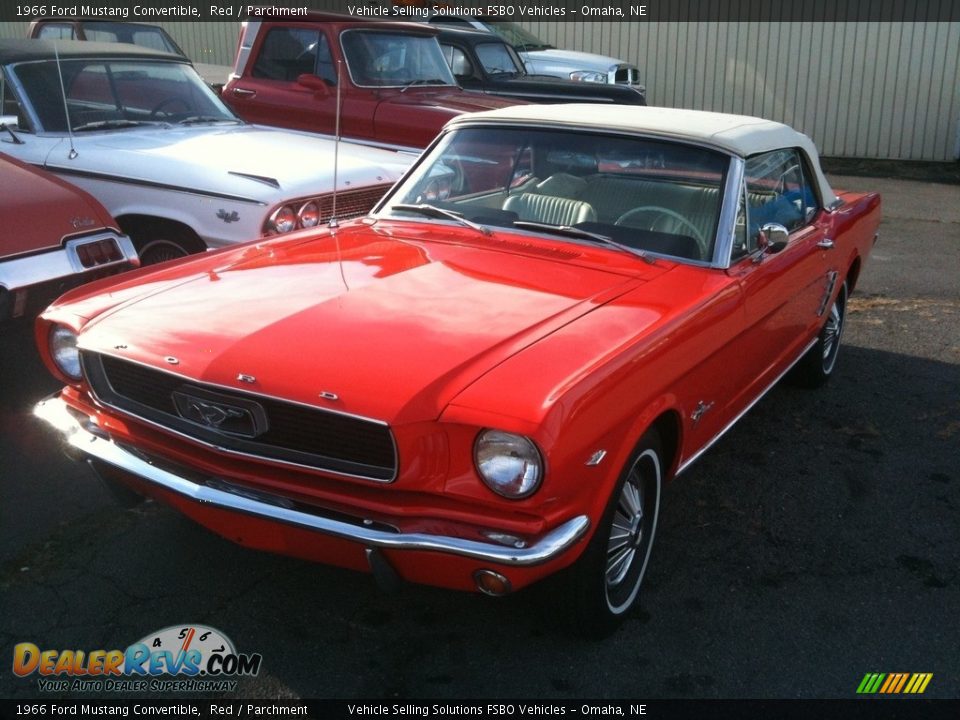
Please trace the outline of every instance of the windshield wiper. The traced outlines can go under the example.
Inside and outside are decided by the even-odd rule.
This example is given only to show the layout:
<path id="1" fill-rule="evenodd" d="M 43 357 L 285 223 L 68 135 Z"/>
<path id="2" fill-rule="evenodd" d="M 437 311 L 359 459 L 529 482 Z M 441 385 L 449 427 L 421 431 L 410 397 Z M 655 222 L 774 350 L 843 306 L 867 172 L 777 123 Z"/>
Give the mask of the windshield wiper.
<path id="1" fill-rule="evenodd" d="M 480 232 L 485 235 L 491 235 L 492 231 L 488 228 L 465 218 L 459 213 L 424 203 L 420 204 L 393 204 L 389 209 L 394 210 L 407 211 L 422 214 L 430 217 L 448 219 Z"/>
<path id="2" fill-rule="evenodd" d="M 178 121 L 177 124 L 186 125 L 213 122 L 224 122 L 237 123 L 241 122 L 240 120 L 221 116 L 205 115 L 193 115 Z"/>
<path id="3" fill-rule="evenodd" d="M 528 221 L 514 221 L 513 226 L 525 229 L 532 229 L 563 236 L 594 241 L 620 250 L 651 262 L 645 251 L 617 242 L 608 236 L 569 226 L 560 226 Z"/>
<path id="4" fill-rule="evenodd" d="M 72 128 L 73 132 L 78 132 L 103 129 L 114 129 L 139 126 L 144 125 L 158 125 L 169 126 L 168 123 L 156 121 L 143 121 L 124 119 L 114 119 L 110 120 L 106 120 L 86 123 Z"/>
<path id="5" fill-rule="evenodd" d="M 430 79 L 415 79 L 408 82 L 400 89 L 401 94 L 411 87 L 418 85 L 436 85 L 449 86 L 449 84 L 440 78 L 434 78 Z"/>

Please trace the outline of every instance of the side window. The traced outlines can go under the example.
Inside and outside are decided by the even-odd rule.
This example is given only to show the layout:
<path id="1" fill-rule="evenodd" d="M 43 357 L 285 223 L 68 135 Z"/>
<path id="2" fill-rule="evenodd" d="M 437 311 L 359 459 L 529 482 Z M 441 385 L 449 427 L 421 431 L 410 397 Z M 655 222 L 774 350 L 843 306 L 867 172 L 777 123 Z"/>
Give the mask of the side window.
<path id="1" fill-rule="evenodd" d="M 275 27 L 269 30 L 262 43 L 252 71 L 254 77 L 281 81 L 292 82 L 301 74 L 320 74 L 326 81 L 330 79 L 319 72 L 321 68 L 321 51 L 326 52 L 326 74 L 335 77 L 326 38 L 315 30 L 296 28 Z"/>
<path id="2" fill-rule="evenodd" d="M 745 176 L 747 195 L 747 246 L 749 251 L 756 247 L 756 238 L 762 226 L 768 223 L 779 223 L 791 232 L 809 223 L 818 210 L 817 200 L 800 152 L 794 149 L 784 149 L 751 157 L 746 161 Z"/>
<path id="3" fill-rule="evenodd" d="M 471 62 L 464 52 L 460 49 L 451 45 L 441 45 L 444 56 L 454 75 L 456 78 L 470 77 L 475 73 Z"/>

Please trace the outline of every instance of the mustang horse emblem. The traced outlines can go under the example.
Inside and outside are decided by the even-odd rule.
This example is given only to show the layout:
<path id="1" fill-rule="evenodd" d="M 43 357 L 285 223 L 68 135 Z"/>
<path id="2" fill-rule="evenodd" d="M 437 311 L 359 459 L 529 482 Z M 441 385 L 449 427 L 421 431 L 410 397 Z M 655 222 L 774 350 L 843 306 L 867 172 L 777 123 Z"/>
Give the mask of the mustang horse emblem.
<path id="1" fill-rule="evenodd" d="M 265 419 L 258 420 L 258 415 L 263 415 L 262 409 L 258 406 L 245 407 L 241 399 L 234 404 L 181 391 L 174 391 L 172 396 L 177 412 L 182 418 L 194 424 L 224 433 L 253 438 L 266 429 Z"/>

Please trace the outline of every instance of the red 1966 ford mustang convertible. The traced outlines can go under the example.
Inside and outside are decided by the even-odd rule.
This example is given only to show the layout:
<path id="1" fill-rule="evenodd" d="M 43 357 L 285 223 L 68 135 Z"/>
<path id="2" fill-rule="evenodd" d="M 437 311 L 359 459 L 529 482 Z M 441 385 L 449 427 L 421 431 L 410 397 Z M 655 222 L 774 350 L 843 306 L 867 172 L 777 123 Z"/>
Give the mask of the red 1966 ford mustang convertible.
<path id="1" fill-rule="evenodd" d="M 786 126 L 757 118 L 659 108 L 576 106 L 519 106 L 455 119 L 370 216 L 332 228 L 312 228 L 106 280 L 64 296 L 38 320 L 37 339 L 46 363 L 67 387 L 36 408 L 107 481 L 171 504 L 201 524 L 239 543 L 404 580 L 501 595 L 562 570 L 579 626 L 597 635 L 611 631 L 635 604 L 653 544 L 663 484 L 693 463 L 788 371 L 811 387 L 827 381 L 836 367 L 847 301 L 875 242 L 881 203 L 877 194 L 835 193 L 824 178 L 811 140 Z"/>

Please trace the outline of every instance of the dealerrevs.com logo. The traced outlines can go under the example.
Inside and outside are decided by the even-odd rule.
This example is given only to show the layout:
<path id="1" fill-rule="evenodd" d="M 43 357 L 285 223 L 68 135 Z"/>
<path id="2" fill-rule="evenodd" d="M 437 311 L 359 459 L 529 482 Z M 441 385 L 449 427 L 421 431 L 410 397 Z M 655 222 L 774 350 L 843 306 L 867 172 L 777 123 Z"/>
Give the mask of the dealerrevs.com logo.
<path id="1" fill-rule="evenodd" d="M 177 692 L 234 691 L 239 677 L 258 675 L 263 656 L 258 653 L 238 653 L 229 637 L 216 629 L 200 625 L 181 625 L 167 627 L 130 645 L 124 650 L 41 650 L 35 643 L 23 642 L 14 646 L 13 673 L 22 678 L 38 675 L 38 690 L 42 692 L 117 692 L 170 691 Z"/>

